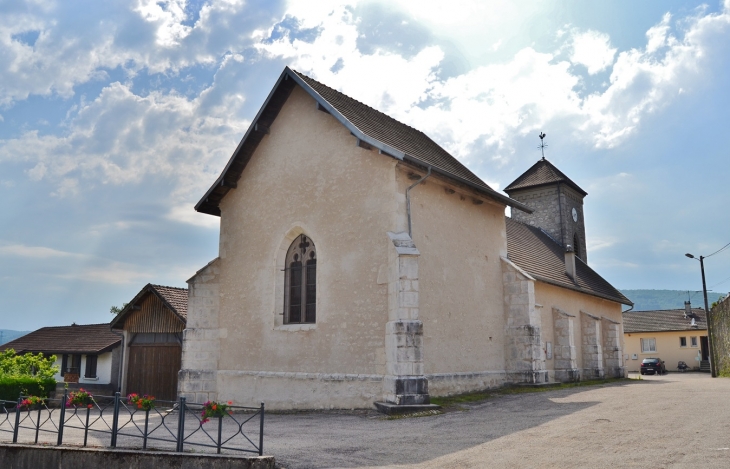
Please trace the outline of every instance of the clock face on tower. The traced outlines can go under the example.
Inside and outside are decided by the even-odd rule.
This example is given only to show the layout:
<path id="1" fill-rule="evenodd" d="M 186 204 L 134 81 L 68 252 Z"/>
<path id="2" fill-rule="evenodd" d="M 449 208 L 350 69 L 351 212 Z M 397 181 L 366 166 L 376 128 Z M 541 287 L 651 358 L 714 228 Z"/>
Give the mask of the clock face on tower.
<path id="1" fill-rule="evenodd" d="M 573 207 L 572 212 L 572 217 L 575 223 L 576 222 L 578 221 L 578 213 L 575 207 L 574 209 Z"/>

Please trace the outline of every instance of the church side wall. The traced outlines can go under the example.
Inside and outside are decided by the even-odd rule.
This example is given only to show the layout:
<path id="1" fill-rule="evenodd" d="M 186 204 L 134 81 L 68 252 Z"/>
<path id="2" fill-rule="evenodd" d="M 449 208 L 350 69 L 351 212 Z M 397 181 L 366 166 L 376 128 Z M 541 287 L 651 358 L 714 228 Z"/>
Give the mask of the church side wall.
<path id="1" fill-rule="evenodd" d="M 468 191 L 452 186 L 433 176 L 411 191 L 412 228 L 414 241 L 421 254 L 419 261 L 419 282 L 420 317 L 423 322 L 423 361 L 431 395 L 447 395 L 502 385 L 505 379 L 504 362 L 504 340 L 505 330 L 501 257 L 506 255 L 506 236 L 503 206 L 485 199 L 474 198 Z M 414 181 L 408 178 L 409 169 L 403 165 L 398 170 L 399 195 Z"/>
<path id="2" fill-rule="evenodd" d="M 574 345 L 576 349 L 576 356 L 577 368 L 582 370 L 588 364 L 584 362 L 584 341 L 582 324 L 593 316 L 604 320 L 599 327 L 606 328 L 611 327 L 612 322 L 618 323 L 619 341 L 622 355 L 625 348 L 623 342 L 621 304 L 568 289 L 537 281 L 535 285 L 535 302 L 541 306 L 540 310 L 542 323 L 542 348 L 547 351 L 547 341 L 555 348 L 555 334 L 553 312 L 554 307 L 574 317 Z M 554 359 L 545 361 L 551 381 L 555 381 Z M 602 346 L 607 342 L 606 337 L 601 336 L 599 340 Z"/>
<path id="3" fill-rule="evenodd" d="M 382 397 L 386 358 L 384 346 L 385 326 L 388 319 L 388 250 L 393 248 L 387 233 L 403 221 L 395 195 L 395 159 L 356 146 L 356 140 L 333 116 L 317 110 L 315 101 L 297 86 L 252 157 L 236 186 L 221 203 L 220 278 L 220 324 L 221 330 L 218 381 L 218 398 L 246 405 L 265 401 L 267 408 L 369 407 Z M 317 251 L 317 316 L 315 325 L 283 325 L 283 278 L 281 254 L 287 250 L 289 240 L 301 233 L 310 237 Z"/>

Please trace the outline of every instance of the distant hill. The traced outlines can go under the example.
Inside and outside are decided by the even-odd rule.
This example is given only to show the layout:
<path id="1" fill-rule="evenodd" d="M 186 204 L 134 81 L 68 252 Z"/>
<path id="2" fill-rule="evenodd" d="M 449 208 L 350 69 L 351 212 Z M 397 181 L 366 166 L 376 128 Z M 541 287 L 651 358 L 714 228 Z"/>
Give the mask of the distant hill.
<path id="1" fill-rule="evenodd" d="M 673 290 L 646 290 L 639 289 L 635 290 L 621 290 L 621 292 L 635 304 L 634 309 L 636 311 L 652 310 L 675 309 L 684 308 L 684 303 L 688 298 L 687 291 Z M 690 292 L 692 306 L 704 308 L 704 300 L 702 292 Z M 708 302 L 711 308 L 712 303 L 725 296 L 725 294 L 713 292 L 708 292 Z"/>
<path id="2" fill-rule="evenodd" d="M 29 333 L 31 331 L 22 331 L 10 330 L 0 329 L 0 345 L 7 343 Z"/>

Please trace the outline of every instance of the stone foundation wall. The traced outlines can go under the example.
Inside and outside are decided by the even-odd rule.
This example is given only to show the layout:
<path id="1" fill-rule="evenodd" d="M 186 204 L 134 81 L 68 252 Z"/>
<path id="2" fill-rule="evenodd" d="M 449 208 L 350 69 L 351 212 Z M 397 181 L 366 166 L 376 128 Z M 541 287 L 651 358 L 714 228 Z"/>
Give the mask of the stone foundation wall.
<path id="1" fill-rule="evenodd" d="M 381 400 L 383 393 L 383 375 L 373 375 L 280 372 L 221 370 L 216 374 L 217 380 L 216 390 L 221 401 L 235 400 L 236 404 L 247 406 L 258 406 L 263 398 L 266 410 L 323 409 L 372 409 L 375 401 Z"/>
<path id="2" fill-rule="evenodd" d="M 0 444 L 0 467 L 7 469 L 62 469 L 71 468 L 140 469 L 257 469 L 274 469 L 275 461 L 273 456 L 240 456 L 205 454 L 171 453 L 156 451 L 140 451 L 109 449 L 58 447 L 49 447 L 36 445 Z"/>

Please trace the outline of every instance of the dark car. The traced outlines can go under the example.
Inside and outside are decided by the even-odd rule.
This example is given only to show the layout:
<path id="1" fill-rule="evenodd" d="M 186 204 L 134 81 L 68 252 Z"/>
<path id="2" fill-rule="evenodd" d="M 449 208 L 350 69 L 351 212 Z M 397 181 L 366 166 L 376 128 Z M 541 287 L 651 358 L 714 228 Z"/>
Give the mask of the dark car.
<path id="1" fill-rule="evenodd" d="M 641 376 L 647 373 L 656 374 L 665 374 L 666 372 L 665 362 L 659 358 L 645 358 L 642 362 L 640 370 Z"/>

